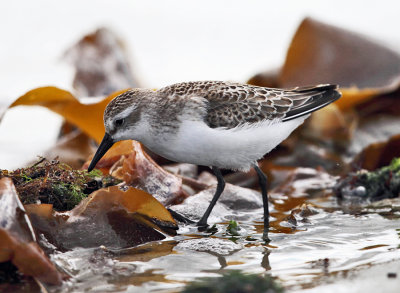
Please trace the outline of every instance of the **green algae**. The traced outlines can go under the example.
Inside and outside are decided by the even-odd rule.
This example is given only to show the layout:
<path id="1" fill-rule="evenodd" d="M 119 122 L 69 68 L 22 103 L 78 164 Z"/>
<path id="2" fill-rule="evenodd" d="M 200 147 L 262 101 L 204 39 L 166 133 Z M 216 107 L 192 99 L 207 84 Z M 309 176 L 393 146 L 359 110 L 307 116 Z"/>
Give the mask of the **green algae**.
<path id="1" fill-rule="evenodd" d="M 227 230 L 226 230 L 229 235 L 234 236 L 240 236 L 239 230 L 241 229 L 236 221 L 232 220 L 231 220 L 228 225 Z"/>

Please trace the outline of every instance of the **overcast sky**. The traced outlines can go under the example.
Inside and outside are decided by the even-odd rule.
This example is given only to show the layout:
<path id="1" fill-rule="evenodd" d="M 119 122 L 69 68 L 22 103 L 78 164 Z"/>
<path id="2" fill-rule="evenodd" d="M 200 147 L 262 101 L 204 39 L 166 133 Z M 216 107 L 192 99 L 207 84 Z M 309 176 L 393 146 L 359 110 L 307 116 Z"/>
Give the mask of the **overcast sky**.
<path id="1" fill-rule="evenodd" d="M 0 19 L 0 99 L 10 100 L 30 89 L 38 86 L 51 84 L 70 89 L 72 74 L 69 66 L 60 60 L 63 52 L 84 34 L 103 26 L 111 28 L 126 42 L 136 74 L 145 86 L 157 87 L 185 80 L 202 80 L 207 79 L 245 81 L 256 72 L 279 66 L 283 61 L 290 41 L 300 21 L 306 16 L 312 16 L 323 21 L 367 34 L 396 48 L 400 48 L 400 35 L 398 31 L 400 27 L 400 1 L 342 1 L 299 0 L 285 1 L 261 1 L 208 0 L 198 1 L 176 0 L 149 0 L 145 1 L 123 0 L 106 1 L 94 0 L 73 0 L 65 1 L 43 0 L 1 1 L 0 8 L 2 15 Z"/>

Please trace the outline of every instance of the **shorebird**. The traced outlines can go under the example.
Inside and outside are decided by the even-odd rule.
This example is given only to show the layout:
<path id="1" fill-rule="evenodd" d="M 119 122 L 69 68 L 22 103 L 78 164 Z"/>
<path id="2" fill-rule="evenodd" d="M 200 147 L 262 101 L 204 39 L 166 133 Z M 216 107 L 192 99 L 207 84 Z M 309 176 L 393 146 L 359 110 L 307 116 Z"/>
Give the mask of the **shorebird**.
<path id="1" fill-rule="evenodd" d="M 257 164 L 258 160 L 277 146 L 313 112 L 331 103 L 341 97 L 336 85 L 327 84 L 308 87 L 299 87 L 291 89 L 280 89 L 217 81 L 201 81 L 174 84 L 157 90 L 145 89 L 131 89 L 113 99 L 106 107 L 104 114 L 105 135 L 88 168 L 89 172 L 116 141 L 133 139 L 142 143 L 153 152 L 173 161 L 209 166 L 217 178 L 217 188 L 212 200 L 197 225 L 203 227 L 207 226 L 207 220 L 213 208 L 224 189 L 225 182 L 220 169 L 247 171 L 253 167 L 257 173 L 263 200 L 264 212 L 264 239 L 268 239 L 269 219 L 267 184 L 267 178 Z"/>

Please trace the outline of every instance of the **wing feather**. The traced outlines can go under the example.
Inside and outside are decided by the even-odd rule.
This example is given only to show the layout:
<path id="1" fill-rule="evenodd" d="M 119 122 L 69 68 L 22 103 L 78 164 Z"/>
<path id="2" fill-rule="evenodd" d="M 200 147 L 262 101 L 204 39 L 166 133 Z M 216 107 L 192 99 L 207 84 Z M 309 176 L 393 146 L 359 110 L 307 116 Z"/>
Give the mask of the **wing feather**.
<path id="1" fill-rule="evenodd" d="M 321 108 L 341 97 L 336 85 L 321 85 L 310 87 L 295 88 L 290 90 L 260 87 L 243 84 L 214 81 L 202 81 L 200 82 L 187 82 L 176 84 L 160 89 L 159 92 L 167 96 L 180 96 L 185 99 L 194 96 L 204 98 L 207 102 L 207 114 L 204 118 L 206 123 L 213 128 L 222 127 L 229 128 L 233 128 L 246 123 L 253 123 L 268 120 L 280 119 L 285 121 L 305 115 Z"/>

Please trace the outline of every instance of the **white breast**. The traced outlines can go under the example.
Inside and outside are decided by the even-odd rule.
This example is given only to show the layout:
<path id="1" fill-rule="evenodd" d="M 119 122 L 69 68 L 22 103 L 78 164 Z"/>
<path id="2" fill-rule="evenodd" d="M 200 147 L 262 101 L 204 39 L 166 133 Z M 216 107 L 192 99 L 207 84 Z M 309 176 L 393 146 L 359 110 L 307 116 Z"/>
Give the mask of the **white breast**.
<path id="1" fill-rule="evenodd" d="M 164 138 L 162 144 L 152 145 L 147 145 L 153 151 L 167 158 L 175 161 L 222 168 L 246 171 L 259 159 L 265 154 L 269 152 L 290 135 L 291 132 L 304 122 L 309 115 L 285 122 L 273 121 L 262 122 L 254 124 L 246 124 L 242 126 L 231 129 L 217 128 L 209 128 L 204 122 L 198 121 L 184 121 L 181 126 L 177 134 L 168 138 Z"/>

